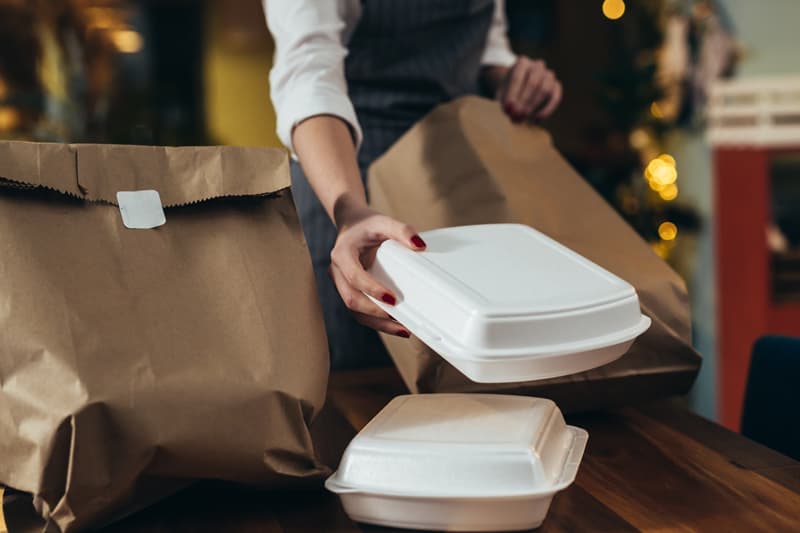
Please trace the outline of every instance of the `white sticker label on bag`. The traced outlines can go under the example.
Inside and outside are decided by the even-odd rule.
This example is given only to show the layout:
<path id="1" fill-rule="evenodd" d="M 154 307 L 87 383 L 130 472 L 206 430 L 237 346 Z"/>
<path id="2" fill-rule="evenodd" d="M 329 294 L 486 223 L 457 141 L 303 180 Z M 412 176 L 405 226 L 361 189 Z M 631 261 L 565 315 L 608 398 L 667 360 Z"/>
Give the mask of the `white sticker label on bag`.
<path id="1" fill-rule="evenodd" d="M 154 190 L 142 190 L 138 191 L 121 191 L 117 192 L 117 199 L 121 214 L 124 226 L 130 229 L 151 229 L 165 224 L 166 220 L 159 193 Z"/>

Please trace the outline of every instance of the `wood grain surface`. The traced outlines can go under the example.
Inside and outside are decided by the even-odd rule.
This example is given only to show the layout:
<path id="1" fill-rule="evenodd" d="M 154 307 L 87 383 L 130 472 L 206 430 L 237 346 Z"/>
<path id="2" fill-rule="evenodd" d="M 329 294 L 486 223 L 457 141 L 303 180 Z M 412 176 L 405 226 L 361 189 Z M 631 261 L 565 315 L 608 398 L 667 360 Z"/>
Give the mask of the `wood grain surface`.
<path id="1" fill-rule="evenodd" d="M 589 444 L 575 484 L 556 496 L 540 532 L 624 532 L 628 531 L 671 532 L 800 531 L 800 464 L 691 413 L 672 401 L 642 407 L 569 416 L 567 422 L 589 430 Z M 105 530 L 115 533 L 142 532 L 308 533 L 313 532 L 348 533 L 364 532 L 387 533 L 400 530 L 355 524 L 347 518 L 336 497 L 318 488 L 300 491 L 262 492 L 202 483 Z M 379 369 L 338 374 L 332 378 L 328 405 L 313 428 L 324 459 L 334 464 L 345 445 L 392 397 L 405 391 L 395 371 Z M 10 508 L 7 517 L 13 532 L 15 518 Z"/>

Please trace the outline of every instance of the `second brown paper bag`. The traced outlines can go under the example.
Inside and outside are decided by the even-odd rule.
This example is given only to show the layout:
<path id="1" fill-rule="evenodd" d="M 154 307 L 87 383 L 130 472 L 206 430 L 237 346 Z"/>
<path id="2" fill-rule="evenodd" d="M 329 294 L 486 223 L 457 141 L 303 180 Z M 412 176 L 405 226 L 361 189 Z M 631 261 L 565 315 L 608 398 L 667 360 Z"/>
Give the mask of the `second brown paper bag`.
<path id="1" fill-rule="evenodd" d="M 616 362 L 580 374 L 528 383 L 475 384 L 415 338 L 410 340 L 381 335 L 408 388 L 415 393 L 497 391 L 545 396 L 554 399 L 563 410 L 572 411 L 620 405 L 688 391 L 700 366 L 700 357 L 691 346 L 691 331 L 687 291 L 684 282 L 666 263 L 653 253 L 648 244 L 571 168 L 552 145 L 549 135 L 539 128 L 514 125 L 495 102 L 475 97 L 466 97 L 438 107 L 415 126 L 369 168 L 370 204 L 384 213 L 414 225 L 418 231 L 461 225 L 508 222 L 528 224 L 633 284 L 639 295 L 642 311 L 654 321 L 650 329 L 636 341 L 631 350 Z"/>

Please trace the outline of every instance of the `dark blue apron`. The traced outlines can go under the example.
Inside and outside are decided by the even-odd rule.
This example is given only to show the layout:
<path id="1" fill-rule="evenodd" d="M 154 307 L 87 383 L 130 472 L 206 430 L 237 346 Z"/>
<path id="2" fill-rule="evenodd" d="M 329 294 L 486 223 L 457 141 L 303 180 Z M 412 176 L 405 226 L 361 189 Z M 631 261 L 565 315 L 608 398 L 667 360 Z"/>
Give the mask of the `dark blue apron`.
<path id="1" fill-rule="evenodd" d="M 436 106 L 463 95 L 477 93 L 481 57 L 484 51 L 494 9 L 494 0 L 365 0 L 362 4 L 362 14 L 349 43 L 345 69 L 349 95 L 354 105 L 364 137 L 358 156 L 358 164 L 365 181 L 367 168 L 416 122 Z M 303 229 L 311 254 L 328 335 L 332 369 L 378 366 L 390 363 L 377 332 L 357 323 L 343 303 L 328 273 L 331 250 L 336 240 L 337 232 L 309 185 L 299 164 L 292 162 L 292 189 Z"/>

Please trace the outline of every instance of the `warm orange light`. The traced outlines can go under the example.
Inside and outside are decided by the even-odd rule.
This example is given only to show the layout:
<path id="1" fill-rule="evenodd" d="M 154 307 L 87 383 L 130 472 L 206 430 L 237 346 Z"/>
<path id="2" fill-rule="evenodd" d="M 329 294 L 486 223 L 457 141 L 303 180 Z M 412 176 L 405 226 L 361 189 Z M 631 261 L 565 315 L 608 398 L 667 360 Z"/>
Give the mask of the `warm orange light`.
<path id="1" fill-rule="evenodd" d="M 86 7 L 85 11 L 88 20 L 87 24 L 89 28 L 99 30 L 108 30 L 119 27 L 122 25 L 121 15 L 114 9 L 116 8 L 97 6 Z"/>
<path id="2" fill-rule="evenodd" d="M 663 189 L 659 191 L 660 197 L 665 201 L 671 201 L 677 198 L 678 194 L 678 187 L 674 183 L 672 184 L 666 185 Z"/>
<path id="3" fill-rule="evenodd" d="M 4 79 L 0 78 L 0 100 L 3 100 L 7 98 L 8 94 L 8 87 Z"/>
<path id="4" fill-rule="evenodd" d="M 660 238 L 665 241 L 671 241 L 675 239 L 677 235 L 678 231 L 677 226 L 671 222 L 667 221 L 660 224 L 658 229 L 658 233 Z"/>
<path id="5" fill-rule="evenodd" d="M 673 167 L 677 166 L 676 165 L 676 161 L 672 155 L 664 153 L 659 155 L 658 158 L 659 159 L 669 165 Z"/>
<path id="6" fill-rule="evenodd" d="M 663 110 L 661 108 L 657 102 L 653 102 L 650 107 L 650 112 L 653 117 L 659 119 L 664 118 L 665 115 Z"/>
<path id="7" fill-rule="evenodd" d="M 645 170 L 645 176 L 651 184 L 655 190 L 660 190 L 666 186 L 674 183 L 677 179 L 677 172 L 675 167 L 665 162 L 660 156 L 651 160 L 648 164 Z"/>
<path id="8" fill-rule="evenodd" d="M 111 40 L 119 52 L 126 53 L 138 53 L 143 47 L 143 40 L 141 34 L 133 30 L 118 30 L 111 33 Z"/>
<path id="9" fill-rule="evenodd" d="M 602 12 L 608 19 L 612 20 L 616 20 L 620 18 L 624 15 L 626 6 L 623 0 L 604 0 L 602 7 Z"/>
<path id="10" fill-rule="evenodd" d="M 101 18 L 99 17 L 94 19 L 89 22 L 88 26 L 93 29 L 104 30 L 108 30 L 113 28 L 118 25 L 116 19 L 106 18 Z"/>
<path id="11" fill-rule="evenodd" d="M 10 131 L 15 129 L 20 124 L 20 117 L 19 113 L 16 109 L 9 107 L 0 107 L 0 131 Z"/>
<path id="12" fill-rule="evenodd" d="M 667 242 L 663 241 L 657 241 L 659 242 L 654 242 L 650 244 L 651 248 L 659 257 L 663 259 L 667 259 L 669 252 L 669 247 Z"/>
<path id="13" fill-rule="evenodd" d="M 646 147 L 650 142 L 650 136 L 647 131 L 641 128 L 637 128 L 630 134 L 629 141 L 631 145 L 634 149 L 640 150 Z"/>

